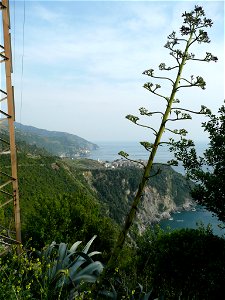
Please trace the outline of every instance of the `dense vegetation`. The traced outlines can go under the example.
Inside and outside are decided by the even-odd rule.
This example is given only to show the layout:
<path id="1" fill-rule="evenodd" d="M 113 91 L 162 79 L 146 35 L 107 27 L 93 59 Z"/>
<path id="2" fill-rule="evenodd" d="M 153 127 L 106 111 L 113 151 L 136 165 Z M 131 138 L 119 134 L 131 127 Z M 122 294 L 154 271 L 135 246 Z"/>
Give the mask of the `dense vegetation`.
<path id="1" fill-rule="evenodd" d="M 174 231 L 167 234 L 159 230 L 155 233 L 151 230 L 147 230 L 140 240 L 139 247 L 137 251 L 139 259 L 138 266 L 139 273 L 143 279 L 148 278 L 148 283 L 154 287 L 155 295 L 163 294 L 168 299 L 195 299 L 218 299 L 225 295 L 225 287 L 223 283 L 225 276 L 225 267 L 223 262 L 225 258 L 225 239 L 213 235 L 210 229 L 199 228 L 198 230 L 190 229 L 183 229 Z"/>
<path id="2" fill-rule="evenodd" d="M 193 143 L 184 139 L 176 143 L 171 150 L 174 151 L 178 160 L 182 161 L 189 178 L 196 182 L 195 188 L 193 188 L 191 193 L 193 198 L 199 203 L 207 207 L 211 211 L 215 213 L 221 221 L 225 222 L 225 191 L 224 187 L 225 177 L 225 107 L 223 104 L 218 112 L 218 115 L 213 115 L 209 109 L 207 114 L 208 120 L 201 125 L 209 135 L 209 143 L 208 147 L 204 152 L 202 157 L 198 157 Z"/>
<path id="3" fill-rule="evenodd" d="M 83 190 L 79 190 L 71 194 L 67 194 L 49 197 L 45 196 L 38 196 L 33 199 L 33 205 L 26 216 L 26 220 L 23 225 L 24 240 L 28 240 L 32 236 L 32 240 L 31 244 L 39 249 L 54 240 L 58 243 L 62 241 L 68 243 L 71 241 L 81 240 L 86 243 L 89 240 L 96 234 L 97 236 L 95 248 L 96 250 L 104 252 L 103 258 L 106 259 L 106 257 L 110 252 L 118 232 L 118 226 L 108 217 L 104 217 L 101 212 L 100 205 L 96 202 L 94 198 L 89 195 Z"/>
<path id="4" fill-rule="evenodd" d="M 224 261 L 225 257 L 225 240 L 213 235 L 209 229 L 187 229 L 166 233 L 157 228 L 150 228 L 141 236 L 137 237 L 138 247 L 134 246 L 124 249 L 113 275 L 110 280 L 110 285 L 105 282 L 105 287 L 96 299 L 155 299 L 159 297 L 165 297 L 162 299 L 223 299 L 225 295 L 225 289 L 224 285 L 225 271 Z M 22 248 L 22 252 L 18 257 L 15 249 L 2 256 L 0 260 L 0 299 L 47 299 L 94 299 L 89 296 L 93 283 L 102 271 L 103 266 L 98 260 L 102 261 L 102 255 L 97 252 L 90 252 L 89 247 L 94 251 L 99 243 L 94 241 L 95 236 L 85 247 L 79 241 L 73 245 L 62 243 L 58 244 L 54 243 L 40 251 L 28 246 Z"/>

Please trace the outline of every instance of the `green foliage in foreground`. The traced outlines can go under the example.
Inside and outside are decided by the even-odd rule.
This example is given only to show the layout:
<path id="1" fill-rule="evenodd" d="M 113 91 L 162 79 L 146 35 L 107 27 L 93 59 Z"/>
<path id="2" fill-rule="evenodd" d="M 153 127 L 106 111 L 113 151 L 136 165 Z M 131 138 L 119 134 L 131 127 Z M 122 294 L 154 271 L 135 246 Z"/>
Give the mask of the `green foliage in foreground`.
<path id="1" fill-rule="evenodd" d="M 125 299 L 130 300 L 169 299 L 197 299 L 202 300 L 223 299 L 225 295 L 224 281 L 225 277 L 225 240 L 212 234 L 209 229 L 200 228 L 196 230 L 192 229 L 183 229 L 168 233 L 164 232 L 158 226 L 154 230 L 150 228 L 138 239 L 138 247 L 131 247 L 123 252 L 118 267 L 115 267 L 113 276 L 104 285 L 97 297 L 92 297 L 91 291 L 104 266 L 98 261 L 93 260 L 96 254 L 101 259 L 99 251 L 89 252 L 90 246 L 96 248 L 96 239 L 92 245 L 95 236 L 83 247 L 79 241 L 70 246 L 66 243 L 57 244 L 54 242 L 39 252 L 33 248 L 29 249 L 22 248 L 22 253 L 17 255 L 15 249 L 0 258 L 0 300 L 25 300 L 29 299 L 38 300 L 90 299 L 108 299 L 116 300 Z"/>
<path id="2" fill-rule="evenodd" d="M 55 299 L 57 296 L 58 300 L 62 294 L 63 300 L 65 297 L 74 298 L 78 295 L 78 291 L 81 285 L 85 283 L 91 283 L 95 282 L 97 278 L 103 269 L 103 265 L 98 261 L 93 261 L 92 257 L 96 255 L 101 253 L 97 251 L 92 252 L 88 254 L 89 249 L 92 243 L 96 236 L 94 236 L 81 251 L 78 251 L 78 248 L 81 242 L 79 241 L 74 243 L 69 249 L 67 244 L 61 243 L 58 245 L 54 242 L 40 253 L 42 263 L 45 267 L 45 273 L 41 277 L 43 283 L 47 290 L 46 293 L 48 299 Z"/>
<path id="3" fill-rule="evenodd" d="M 147 230 L 139 242 L 139 247 L 137 251 L 138 260 L 137 267 L 137 271 L 141 276 L 143 281 L 147 280 L 149 285 L 153 287 L 156 295 L 163 294 L 166 299 L 225 299 L 225 287 L 224 283 L 225 277 L 225 239 L 213 235 L 210 229 L 198 228 L 200 229 L 184 229 L 178 230 L 168 233 L 158 229 L 157 231 Z"/>
<path id="4" fill-rule="evenodd" d="M 83 249 L 80 249 L 80 241 L 76 242 L 69 249 L 67 244 L 61 243 L 58 245 L 54 242 L 40 252 L 36 253 L 34 248 L 29 251 L 21 248 L 22 253 L 17 256 L 15 248 L 0 260 L 0 299 L 8 300 L 19 299 L 23 300 L 28 299 L 58 300 L 63 299 L 75 299 L 80 290 L 84 289 L 85 283 L 94 283 L 104 267 L 99 261 L 93 261 L 92 256 L 100 253 L 95 251 L 88 253 L 90 247 L 96 236 L 94 236 L 86 245 Z"/>

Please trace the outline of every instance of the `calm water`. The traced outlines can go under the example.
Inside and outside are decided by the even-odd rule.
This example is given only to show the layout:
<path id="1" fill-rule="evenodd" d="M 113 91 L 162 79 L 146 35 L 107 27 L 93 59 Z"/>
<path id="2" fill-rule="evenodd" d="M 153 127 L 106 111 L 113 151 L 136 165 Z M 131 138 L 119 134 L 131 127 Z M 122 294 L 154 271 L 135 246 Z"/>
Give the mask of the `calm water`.
<path id="1" fill-rule="evenodd" d="M 197 208 L 197 211 L 187 211 L 171 214 L 172 220 L 163 220 L 160 224 L 165 230 L 168 226 L 172 228 L 182 228 L 186 227 L 191 228 L 195 228 L 197 227 L 196 223 L 202 222 L 206 227 L 208 224 L 212 224 L 213 232 L 218 235 L 223 235 L 225 232 L 225 230 L 220 230 L 218 226 L 220 223 L 217 218 L 208 211 L 202 208 Z M 148 156 L 148 152 L 137 142 L 95 142 L 99 147 L 99 149 L 92 152 L 89 158 L 96 160 L 107 161 L 112 161 L 121 158 L 118 154 L 119 151 L 124 151 L 128 153 L 132 159 L 138 159 L 147 160 Z M 173 158 L 172 154 L 168 151 L 168 147 L 160 147 L 156 156 L 155 162 L 164 163 Z M 202 153 L 206 147 L 206 143 L 199 143 L 196 147 L 198 154 L 202 155 Z M 178 172 L 183 173 L 183 168 L 180 166 L 176 167 L 172 167 Z"/>
<path id="2" fill-rule="evenodd" d="M 89 158 L 96 160 L 107 161 L 113 161 L 122 158 L 118 154 L 118 152 L 123 151 L 127 152 L 131 156 L 128 156 L 132 159 L 138 159 L 147 160 L 148 158 L 149 152 L 142 146 L 137 142 L 118 142 L 95 142 L 100 148 L 92 152 Z M 155 163 L 165 163 L 169 160 L 173 158 L 173 154 L 168 150 L 168 146 L 162 146 L 164 147 L 159 147 L 155 159 Z M 198 154 L 201 155 L 206 147 L 206 143 L 199 143 L 196 147 Z M 182 166 L 173 167 L 177 172 L 184 173 L 184 170 Z"/>
<path id="3" fill-rule="evenodd" d="M 148 157 L 148 152 L 137 142 L 96 142 L 99 147 L 100 148 L 94 151 L 91 153 L 90 158 L 97 160 L 98 159 L 106 161 L 111 161 L 121 158 L 118 154 L 119 151 L 123 151 L 127 152 L 130 156 L 131 157 L 129 158 L 146 160 Z M 166 162 L 168 159 L 168 157 L 172 157 L 169 152 L 170 151 L 166 151 L 166 147 L 160 147 L 156 158 L 156 162 Z"/>
<path id="4" fill-rule="evenodd" d="M 185 228 L 183 227 L 190 228 L 197 228 L 198 224 L 203 223 L 205 228 L 208 224 L 212 224 L 213 233 L 217 235 L 221 236 L 225 234 L 225 229 L 222 230 L 217 226 L 222 223 L 218 221 L 217 217 L 212 215 L 212 213 L 200 207 L 197 207 L 196 211 L 185 211 L 178 213 L 171 214 L 171 219 L 169 220 L 163 220 L 159 223 L 163 229 L 168 229 L 168 227 L 174 229 Z"/>

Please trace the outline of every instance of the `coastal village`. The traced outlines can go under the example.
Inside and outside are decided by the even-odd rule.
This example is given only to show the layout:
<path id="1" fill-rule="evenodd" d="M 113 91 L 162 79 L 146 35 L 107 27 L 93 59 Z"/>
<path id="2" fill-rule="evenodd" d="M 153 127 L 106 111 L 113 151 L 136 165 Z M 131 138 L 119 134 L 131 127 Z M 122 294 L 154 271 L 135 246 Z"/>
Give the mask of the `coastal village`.
<path id="1" fill-rule="evenodd" d="M 143 160 L 139 160 L 135 161 L 123 159 L 121 158 L 122 159 L 117 159 L 111 162 L 107 161 L 102 161 L 98 159 L 98 162 L 102 164 L 103 164 L 104 167 L 113 169 L 121 167 L 136 167 L 143 168 L 143 167 L 146 163 L 147 162 Z"/>

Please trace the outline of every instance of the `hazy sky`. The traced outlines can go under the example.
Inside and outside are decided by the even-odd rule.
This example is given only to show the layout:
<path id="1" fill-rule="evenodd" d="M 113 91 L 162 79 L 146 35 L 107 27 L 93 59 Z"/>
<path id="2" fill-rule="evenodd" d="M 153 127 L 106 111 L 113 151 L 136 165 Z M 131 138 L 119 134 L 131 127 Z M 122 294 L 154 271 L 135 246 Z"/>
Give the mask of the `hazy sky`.
<path id="1" fill-rule="evenodd" d="M 150 77 L 142 75 L 143 71 L 151 68 L 155 69 L 155 74 L 163 75 L 162 71 L 158 71 L 158 65 L 162 62 L 173 62 L 168 50 L 163 47 L 167 37 L 173 30 L 178 32 L 182 22 L 182 12 L 192 10 L 196 4 L 203 5 L 207 16 L 213 20 L 214 26 L 209 30 L 210 44 L 197 45 L 193 50 L 200 57 L 204 57 L 206 51 L 211 52 L 220 58 L 218 63 L 193 62 L 186 66 L 185 74 L 188 79 L 191 75 L 202 76 L 207 82 L 206 91 L 198 88 L 186 89 L 177 95 L 185 108 L 198 109 L 202 103 L 215 111 L 224 102 L 224 2 L 208 1 L 201 2 L 183 1 L 30 1 L 11 1 L 12 43 L 14 59 L 14 74 L 13 81 L 15 86 L 16 120 L 21 123 L 51 130 L 63 131 L 73 133 L 91 141 L 112 140 L 146 140 L 153 141 L 151 133 L 134 125 L 124 118 L 128 114 L 138 115 L 138 108 L 145 107 L 150 110 L 163 109 L 165 104 L 162 100 L 156 97 L 142 87 L 145 82 L 152 81 Z M 177 123 L 177 127 L 189 129 L 191 137 L 201 140 L 205 138 L 200 127 L 202 119 L 195 117 L 193 121 L 186 121 L 185 124 Z M 158 128 L 159 120 L 147 118 L 143 121 Z M 169 94 L 172 85 L 164 84 L 161 92 Z M 171 72 L 172 79 L 176 73 Z"/>

